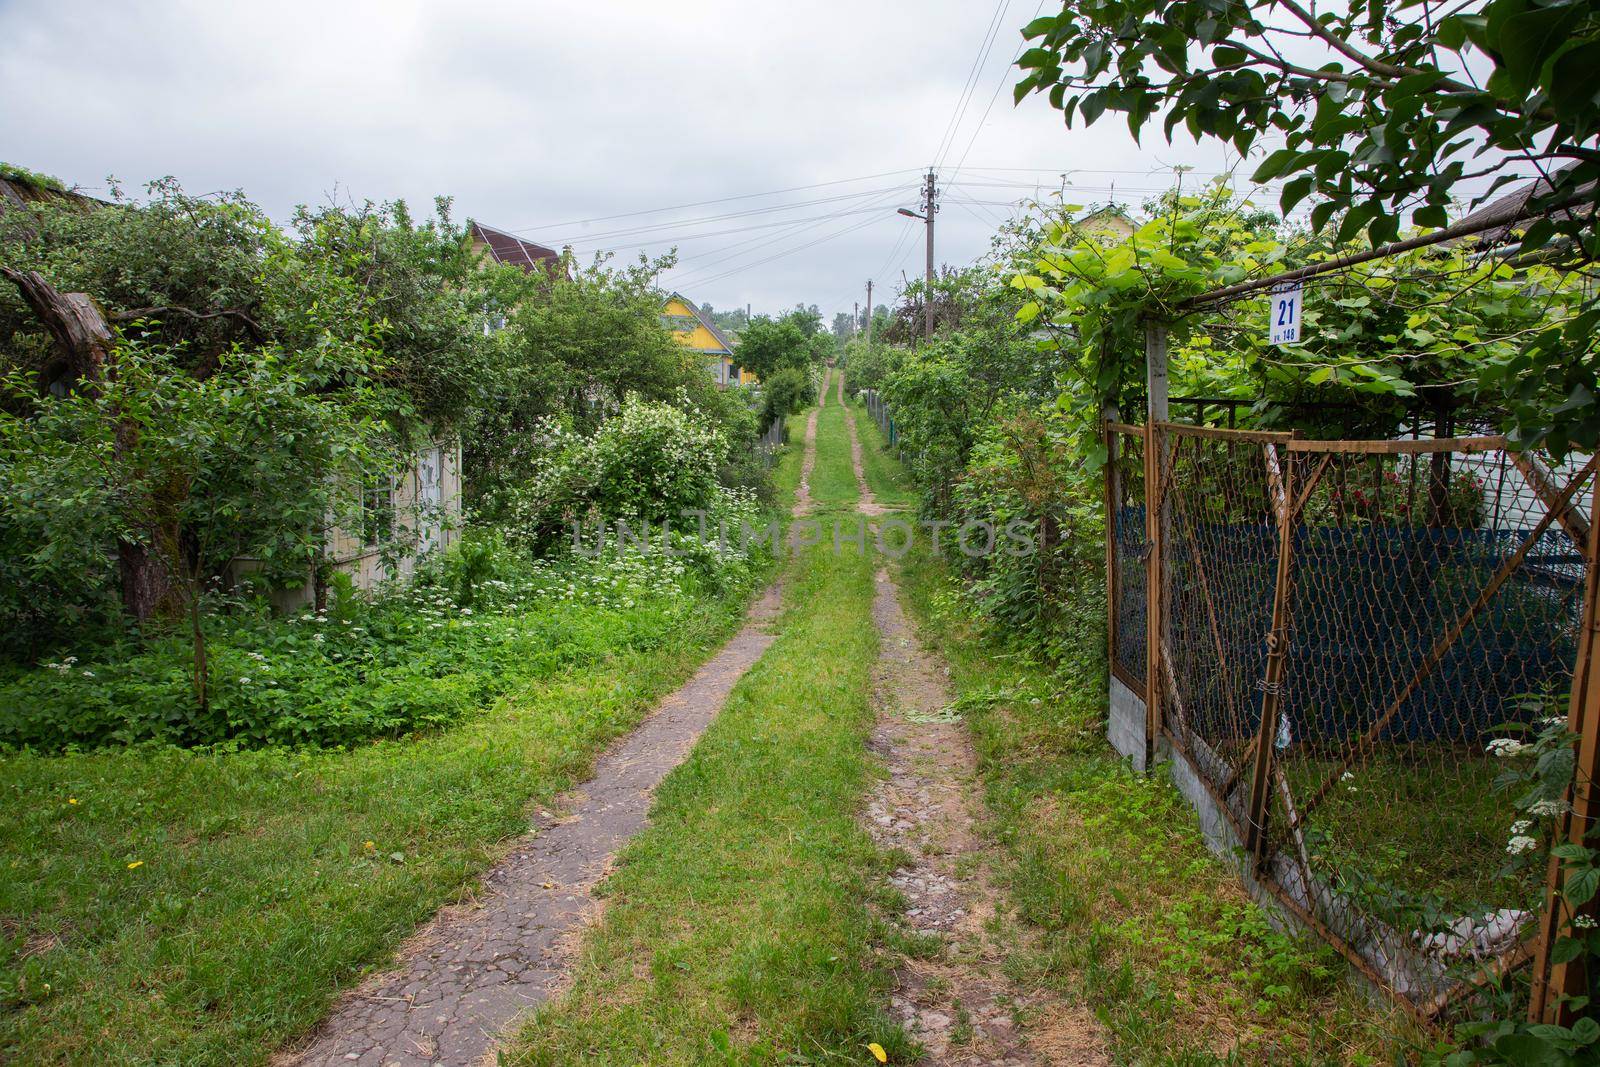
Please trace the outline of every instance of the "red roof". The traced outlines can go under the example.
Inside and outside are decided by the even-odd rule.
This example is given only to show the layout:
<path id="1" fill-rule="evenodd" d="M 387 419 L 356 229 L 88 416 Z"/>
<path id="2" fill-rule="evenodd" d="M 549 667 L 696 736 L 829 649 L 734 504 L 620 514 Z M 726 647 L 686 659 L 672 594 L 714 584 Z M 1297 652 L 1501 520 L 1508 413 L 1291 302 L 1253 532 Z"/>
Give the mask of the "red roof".
<path id="1" fill-rule="evenodd" d="M 517 237 L 510 233 L 472 221 L 470 233 L 472 237 L 485 245 L 495 262 L 518 266 L 528 273 L 533 273 L 536 268 L 550 275 L 559 272 L 560 254 L 554 250 Z"/>

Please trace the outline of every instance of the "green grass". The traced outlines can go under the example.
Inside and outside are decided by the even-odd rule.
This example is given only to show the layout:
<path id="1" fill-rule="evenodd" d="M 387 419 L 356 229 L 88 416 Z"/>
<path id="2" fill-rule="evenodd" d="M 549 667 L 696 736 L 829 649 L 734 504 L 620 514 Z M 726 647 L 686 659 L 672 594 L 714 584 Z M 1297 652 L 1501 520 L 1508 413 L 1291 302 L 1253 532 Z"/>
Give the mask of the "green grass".
<path id="1" fill-rule="evenodd" d="M 536 1015 L 507 1053 L 509 1064 L 868 1063 L 865 1043 L 877 1040 L 901 1063 L 914 1055 L 904 1035 L 881 1011 L 890 987 L 886 959 L 873 949 L 881 933 L 868 904 L 881 896 L 888 863 L 861 830 L 856 817 L 874 765 L 865 748 L 873 717 L 867 694 L 878 642 L 870 617 L 875 559 L 850 547 L 837 554 L 827 542 L 795 555 L 787 579 L 780 637 L 738 685 L 687 761 L 662 783 L 647 829 L 624 850 L 618 871 L 602 887 L 608 902 L 602 924 L 585 939 L 571 992 Z M 823 413 L 815 481 L 834 502 L 846 498 L 849 454 L 837 406 Z"/>
<path id="2" fill-rule="evenodd" d="M 895 460 L 889 449 L 886 437 L 867 411 L 864 403 L 856 402 L 853 406 L 857 431 L 862 446 L 864 475 L 878 503 L 884 507 L 914 509 L 919 499 L 914 486 L 903 466 Z"/>
<path id="3" fill-rule="evenodd" d="M 365 608 L 347 629 L 341 617 L 268 627 L 247 665 L 254 688 L 275 682 L 282 714 L 294 714 L 303 695 L 337 711 L 336 686 L 307 686 L 370 646 L 378 666 L 396 657 L 382 635 L 414 642 L 431 633 L 434 659 L 453 649 L 455 675 L 440 677 L 478 700 L 452 728 L 341 749 L 219 746 L 200 750 L 150 744 L 57 755 L 0 754 L 0 1062 L 237 1064 L 265 1062 L 277 1046 L 314 1026 L 334 998 L 442 905 L 456 898 L 527 828 L 529 811 L 582 781 L 605 744 L 634 727 L 657 699 L 684 680 L 740 620 L 752 567 L 729 564 L 737 578 L 726 596 L 713 597 L 691 576 L 680 590 L 644 563 L 537 565 L 537 576 L 484 587 L 471 612 L 439 605 L 440 589 L 411 591 L 393 626 Z M 797 480 L 799 455 L 790 449 L 776 472 L 780 492 Z"/>
<path id="4" fill-rule="evenodd" d="M 5 966 L 0 972 L 0 1058 L 22 1062 L 238 1064 L 264 1061 L 274 1046 L 314 1025 L 334 995 L 499 857 L 504 840 L 525 830 L 529 805 L 551 799 L 583 778 L 603 744 L 634 726 L 655 699 L 684 679 L 735 620 L 738 604 L 716 604 L 683 619 L 675 640 L 653 651 L 618 650 L 597 662 L 509 694 L 486 712 L 441 735 L 333 751 L 267 749 L 228 753 L 148 747 L 59 756 L 16 755 L 0 760 L 0 840 L 5 855 L 0 900 Z"/>
<path id="5" fill-rule="evenodd" d="M 1332 786 L 1325 800 L 1310 815 L 1305 832 L 1312 861 L 1319 874 L 1364 904 L 1368 912 L 1397 926 L 1415 928 L 1445 925 L 1462 915 L 1508 907 L 1538 909 L 1542 871 L 1533 866 L 1508 873 L 1504 869 L 1509 825 L 1519 816 L 1513 802 L 1515 793 L 1494 785 L 1506 767 L 1476 745 L 1415 744 L 1382 747 Z M 1281 761 L 1295 797 L 1308 799 L 1343 766 L 1326 756 L 1302 755 Z"/>
<path id="6" fill-rule="evenodd" d="M 811 494 L 813 502 L 819 510 L 852 506 L 858 498 L 858 492 L 852 464 L 844 408 L 832 401 L 819 412 L 816 441 L 817 457 L 811 480 Z"/>
<path id="7" fill-rule="evenodd" d="M 977 749 L 993 831 L 1006 847 L 1001 879 L 1036 942 L 1007 965 L 1017 978 L 1087 1001 L 1105 1025 L 1120 1063 L 1389 1063 L 1391 1035 L 1411 1036 L 1398 1012 L 1374 1006 L 1346 977 L 1346 966 L 1333 950 L 1307 938 L 1279 934 L 1244 892 L 1232 868 L 1207 852 L 1193 812 L 1164 775 L 1136 776 L 1104 741 L 1105 685 L 1102 616 L 1091 606 L 1078 621 L 1067 660 L 1050 666 L 1035 661 L 1023 648 L 975 628 L 938 560 L 914 551 L 902 567 L 903 589 L 925 636 L 946 658 Z M 1096 604 L 1091 579 L 1081 602 Z"/>

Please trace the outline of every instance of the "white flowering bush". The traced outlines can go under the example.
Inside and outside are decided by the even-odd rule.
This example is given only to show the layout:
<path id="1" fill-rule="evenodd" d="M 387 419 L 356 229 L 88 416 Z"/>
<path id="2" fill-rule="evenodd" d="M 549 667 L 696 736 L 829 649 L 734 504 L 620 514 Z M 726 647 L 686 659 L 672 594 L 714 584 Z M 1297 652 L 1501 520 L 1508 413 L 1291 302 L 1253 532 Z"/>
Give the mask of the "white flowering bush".
<path id="1" fill-rule="evenodd" d="M 542 550 L 559 537 L 575 522 L 678 522 L 687 510 L 711 511 L 721 502 L 717 472 L 729 447 L 722 431 L 708 419 L 664 403 L 652 403 L 630 394 L 619 413 L 587 437 L 566 433 L 551 425 L 544 428 L 551 443 L 550 458 L 519 492 L 512 508 L 514 536 Z"/>

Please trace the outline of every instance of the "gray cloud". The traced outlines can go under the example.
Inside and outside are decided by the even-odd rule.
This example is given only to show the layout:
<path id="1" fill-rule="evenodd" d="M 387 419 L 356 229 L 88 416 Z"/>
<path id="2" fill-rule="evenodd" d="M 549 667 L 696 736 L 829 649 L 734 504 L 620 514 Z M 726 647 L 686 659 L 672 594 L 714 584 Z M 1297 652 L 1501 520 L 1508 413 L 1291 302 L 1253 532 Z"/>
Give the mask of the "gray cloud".
<path id="1" fill-rule="evenodd" d="M 916 169 L 932 163 L 983 39 L 993 6 L 946 0 L 887 3 L 376 3 L 221 3 L 0 0 L 0 157 L 92 188 L 112 174 L 131 186 L 171 173 L 193 191 L 241 188 L 279 219 L 301 202 L 454 196 L 458 212 L 545 241 L 571 239 L 582 253 L 608 244 L 631 256 L 643 241 L 678 240 L 683 264 L 665 280 L 699 300 L 776 310 L 800 302 L 847 310 L 869 274 L 887 295 L 921 265 L 921 230 L 893 210 L 915 202 Z M 1013 0 L 944 161 L 947 172 L 966 154 L 957 183 L 1060 182 L 1053 172 L 1074 170 L 1072 201 L 1138 200 L 1170 179 L 1154 170 L 1178 162 L 1217 172 L 1227 161 L 1215 146 L 1138 146 L 1116 122 L 1072 132 L 1038 99 L 1012 109 L 1008 80 L 979 130 L 977 126 L 1036 6 Z M 1018 185 L 957 184 L 940 215 L 940 260 L 961 264 L 982 253 L 1005 208 L 994 204 L 1029 192 Z M 857 183 L 580 226 L 555 224 L 893 171 L 898 173 Z M 840 195 L 830 203 L 709 222 L 706 217 Z M 785 228 L 742 229 L 817 214 L 835 217 Z M 674 228 L 597 239 L 593 235 L 669 222 Z"/>

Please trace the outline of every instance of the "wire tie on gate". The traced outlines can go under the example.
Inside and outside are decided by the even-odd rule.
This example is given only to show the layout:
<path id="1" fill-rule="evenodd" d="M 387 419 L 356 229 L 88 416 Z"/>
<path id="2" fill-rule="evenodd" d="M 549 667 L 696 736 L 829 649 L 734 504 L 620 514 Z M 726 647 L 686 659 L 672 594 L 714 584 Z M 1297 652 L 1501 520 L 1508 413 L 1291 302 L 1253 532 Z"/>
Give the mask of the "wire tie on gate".
<path id="1" fill-rule="evenodd" d="M 1270 682 L 1264 678 L 1260 678 L 1255 684 L 1256 689 L 1270 695 L 1281 696 L 1284 691 L 1284 683 L 1280 682 Z"/>

